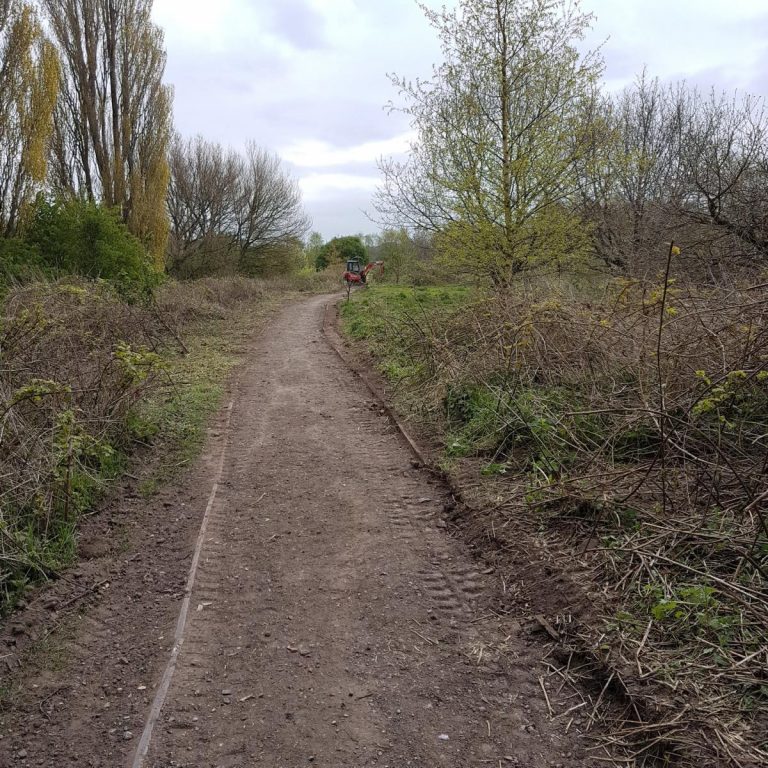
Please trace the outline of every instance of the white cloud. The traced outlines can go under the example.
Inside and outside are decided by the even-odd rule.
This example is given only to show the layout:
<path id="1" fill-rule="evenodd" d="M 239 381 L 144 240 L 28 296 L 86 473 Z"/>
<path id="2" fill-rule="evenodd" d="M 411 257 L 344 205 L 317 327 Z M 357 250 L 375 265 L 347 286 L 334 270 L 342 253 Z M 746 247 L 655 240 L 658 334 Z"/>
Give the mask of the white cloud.
<path id="1" fill-rule="evenodd" d="M 320 47 L 325 29 L 324 16 L 315 11 L 305 0 L 282 0 L 278 2 L 254 2 L 247 0 L 155 0 L 153 14 L 155 21 L 165 29 L 169 47 L 243 57 L 244 52 L 257 50 L 269 52 L 278 57 L 290 56 L 300 50 L 309 50 Z"/>
<path id="2" fill-rule="evenodd" d="M 241 148 L 249 138 L 282 154 L 302 183 L 307 207 L 325 234 L 344 234 L 343 221 L 348 219 L 350 232 L 361 227 L 361 209 L 371 209 L 370 196 L 376 182 L 375 160 L 382 155 L 399 154 L 408 148 L 408 120 L 401 114 L 386 115 L 384 105 L 399 98 L 385 74 L 393 71 L 408 78 L 427 77 L 440 57 L 438 40 L 413 0 L 154 0 L 154 19 L 165 29 L 168 52 L 168 81 L 175 86 L 177 127 L 185 136 L 200 133 L 209 139 Z M 605 41 L 606 84 L 613 89 L 630 83 L 646 64 L 649 75 L 668 80 L 685 78 L 701 87 L 742 88 L 768 96 L 768 78 L 764 77 L 768 60 L 768 0 L 584 0 L 581 7 L 598 15 L 591 43 Z M 430 7 L 440 7 L 444 0 L 427 0 Z M 458 0 L 445 0 L 449 8 Z"/>
<path id="3" fill-rule="evenodd" d="M 605 40 L 604 50 L 607 66 L 606 76 L 610 87 L 629 85 L 645 65 L 650 76 L 668 80 L 691 80 L 702 86 L 699 75 L 706 74 L 709 85 L 726 89 L 751 87 L 761 54 L 766 51 L 765 37 L 758 26 L 762 20 L 764 30 L 768 7 L 765 0 L 741 0 L 729 3 L 701 0 L 638 0 L 618 2 L 614 0 L 592 0 L 583 6 L 594 11 L 597 18 L 590 39 L 593 44 Z"/>
<path id="4" fill-rule="evenodd" d="M 369 194 L 375 190 L 380 180 L 377 176 L 367 176 L 339 173 L 313 173 L 302 177 L 299 181 L 305 201 L 309 202 L 324 200 L 339 193 L 357 192 Z"/>
<path id="5" fill-rule="evenodd" d="M 321 168 L 361 164 L 371 164 L 383 156 L 399 155 L 407 152 L 416 137 L 416 133 L 408 132 L 389 139 L 367 142 L 355 146 L 345 147 L 335 147 L 327 142 L 310 139 L 302 139 L 279 150 L 281 156 L 299 168 Z"/>
<path id="6" fill-rule="evenodd" d="M 155 0 L 153 8 L 153 18 L 164 29 L 167 43 L 172 50 L 178 47 L 192 47 L 198 50 L 225 51 L 236 30 L 242 27 L 236 23 L 239 18 L 242 24 L 243 16 L 251 17 L 248 6 L 239 0 L 216 0 L 215 4 L 207 0 Z"/>

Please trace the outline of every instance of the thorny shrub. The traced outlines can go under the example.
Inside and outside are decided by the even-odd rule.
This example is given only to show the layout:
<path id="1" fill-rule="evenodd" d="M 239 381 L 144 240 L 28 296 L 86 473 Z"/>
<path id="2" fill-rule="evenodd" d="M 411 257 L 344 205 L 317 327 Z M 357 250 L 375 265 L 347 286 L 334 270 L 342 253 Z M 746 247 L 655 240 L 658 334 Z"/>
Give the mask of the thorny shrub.
<path id="1" fill-rule="evenodd" d="M 104 481 L 120 471 L 128 412 L 163 370 L 162 359 L 152 350 L 160 337 L 148 310 L 124 303 L 107 284 L 77 281 L 35 285 L 15 291 L 6 299 L 0 329 L 0 605 L 8 605 L 28 580 L 55 570 L 71 556 L 74 545 L 74 530 L 78 515 L 89 506 Z"/>
<path id="2" fill-rule="evenodd" d="M 396 370 L 415 407 L 439 425 L 449 457 L 472 457 L 483 464 L 485 475 L 504 475 L 501 510 L 512 520 L 526 514 L 544 515 L 551 530 L 566 530 L 608 598 L 604 625 L 581 628 L 579 642 L 601 658 L 641 706 L 617 738 L 632 753 L 639 740 L 681 747 L 694 764 L 764 764 L 768 751 L 764 740 L 768 695 L 768 285 L 696 290 L 672 279 L 655 284 L 626 279 L 601 283 L 584 294 L 533 282 L 447 312 L 400 311 L 379 324 L 375 340 L 387 371 Z M 642 759 L 643 746 L 633 752 Z"/>

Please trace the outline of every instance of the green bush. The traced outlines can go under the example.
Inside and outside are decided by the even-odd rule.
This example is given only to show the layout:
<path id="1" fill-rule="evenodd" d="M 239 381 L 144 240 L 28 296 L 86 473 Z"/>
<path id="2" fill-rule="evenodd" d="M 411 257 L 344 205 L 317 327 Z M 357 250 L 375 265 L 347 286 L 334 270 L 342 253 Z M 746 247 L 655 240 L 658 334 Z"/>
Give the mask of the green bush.
<path id="1" fill-rule="evenodd" d="M 16 237 L 12 238 L 0 238 L 0 295 L 4 292 L 3 288 L 7 288 L 15 283 L 26 282 L 42 276 L 42 262 L 39 250 L 36 246 L 32 245 L 21 238 Z"/>
<path id="2" fill-rule="evenodd" d="M 149 291 L 157 283 L 157 275 L 152 266 L 151 258 L 142 245 L 128 230 L 116 211 L 95 204 L 77 200 L 48 200 L 41 197 L 37 200 L 24 232 L 22 256 L 26 253 L 31 262 L 39 264 L 42 270 L 54 277 L 72 274 L 94 279 L 99 278 L 113 282 L 123 295 L 136 295 Z"/>
<path id="3" fill-rule="evenodd" d="M 323 245 L 315 259 L 315 267 L 317 271 L 321 271 L 327 268 L 332 263 L 342 263 L 352 259 L 358 259 L 363 265 L 367 260 L 367 251 L 361 239 L 356 236 L 346 236 L 334 238 L 324 245 Z"/>

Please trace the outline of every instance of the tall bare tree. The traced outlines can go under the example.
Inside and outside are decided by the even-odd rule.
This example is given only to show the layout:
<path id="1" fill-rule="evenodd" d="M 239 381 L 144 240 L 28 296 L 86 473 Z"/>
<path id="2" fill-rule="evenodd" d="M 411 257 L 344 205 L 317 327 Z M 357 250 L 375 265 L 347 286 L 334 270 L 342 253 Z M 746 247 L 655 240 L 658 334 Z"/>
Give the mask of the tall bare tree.
<path id="1" fill-rule="evenodd" d="M 239 270 L 251 272 L 265 254 L 284 250 L 287 243 L 293 247 L 308 231 L 309 221 L 303 210 L 300 191 L 295 181 L 283 171 L 278 157 L 252 143 L 248 145 L 244 155 L 198 137 L 185 141 L 177 137 L 173 143 L 170 154 L 171 179 L 168 196 L 168 209 L 172 227 L 169 252 L 169 270 L 184 275 Z"/>
<path id="2" fill-rule="evenodd" d="M 260 147 L 253 142 L 248 142 L 246 149 L 237 203 L 237 238 L 240 250 L 240 268 L 249 272 L 254 259 L 258 259 L 260 253 L 276 248 L 290 240 L 301 241 L 309 230 L 311 223 L 303 208 L 301 192 L 297 182 L 283 170 L 278 156 Z"/>
<path id="3" fill-rule="evenodd" d="M 706 98 L 694 90 L 686 94 L 684 104 L 687 117 L 682 130 L 681 152 L 685 180 L 689 187 L 685 209 L 689 216 L 702 219 L 721 231 L 736 238 L 746 247 L 764 259 L 768 256 L 768 177 L 765 172 L 768 155 L 768 118 L 763 101 L 750 96 L 734 97 L 712 93 Z"/>
<path id="4" fill-rule="evenodd" d="M 663 253 L 658 244 L 673 238 L 685 246 L 686 255 L 711 274 L 716 264 L 763 262 L 768 252 L 768 176 L 765 171 L 768 154 L 768 120 L 761 100 L 746 96 L 704 95 L 682 83 L 665 86 L 642 75 L 634 85 L 615 97 L 602 99 L 594 122 L 609 139 L 580 167 L 582 213 L 593 221 L 598 255 L 611 266 L 634 273 L 654 273 L 660 267 L 651 254 Z"/>
<path id="5" fill-rule="evenodd" d="M 237 250 L 237 202 L 243 169 L 243 159 L 233 150 L 226 150 L 220 145 L 207 141 L 200 136 L 186 140 L 176 135 L 170 150 L 170 183 L 168 191 L 168 208 L 171 225 L 168 255 L 168 267 L 177 274 L 188 274 L 191 270 L 214 272 L 229 264 L 231 257 Z"/>
<path id="6" fill-rule="evenodd" d="M 171 91 L 163 82 L 166 57 L 162 32 L 151 20 L 152 0 L 41 0 L 62 59 L 64 76 L 62 94 L 57 107 L 52 181 L 58 187 L 120 209 L 124 220 L 161 261 L 165 250 L 167 226 L 164 203 L 168 181 L 167 152 L 171 129 Z"/>
<path id="7" fill-rule="evenodd" d="M 685 194 L 680 147 L 682 113 L 680 109 L 681 87 L 663 87 L 657 79 L 650 79 L 644 71 L 634 85 L 613 97 L 602 97 L 595 102 L 596 112 L 591 121 L 592 130 L 602 133 L 603 140 L 592 142 L 592 152 L 585 156 L 580 167 L 580 202 L 583 212 L 593 223 L 597 255 L 608 264 L 621 270 L 634 269 L 639 258 L 671 233 L 664 231 L 669 221 L 667 215 L 672 209 L 678 209 Z"/>
<path id="8" fill-rule="evenodd" d="M 53 113 L 59 85 L 59 63 L 54 48 L 45 38 L 33 7 L 28 3 L 17 0 L 1 0 L 0 5 L 0 234 L 9 235 L 15 231 L 24 206 L 45 178 Z"/>

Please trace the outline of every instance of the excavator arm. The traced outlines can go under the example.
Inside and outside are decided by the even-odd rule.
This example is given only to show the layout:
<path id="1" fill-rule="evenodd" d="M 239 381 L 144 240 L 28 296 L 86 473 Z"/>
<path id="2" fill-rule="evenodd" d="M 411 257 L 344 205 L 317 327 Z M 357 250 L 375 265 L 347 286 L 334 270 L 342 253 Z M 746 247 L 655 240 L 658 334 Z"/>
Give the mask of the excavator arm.
<path id="1" fill-rule="evenodd" d="M 384 274 L 384 262 L 381 260 L 378 261 L 369 263 L 362 271 L 362 275 L 365 276 L 371 271 L 377 268 L 379 269 L 379 274 Z"/>

